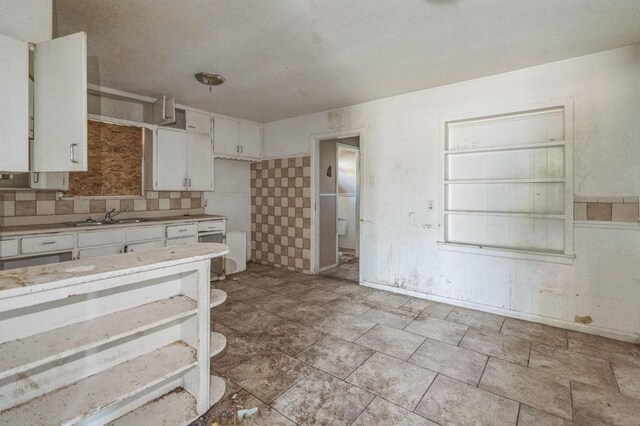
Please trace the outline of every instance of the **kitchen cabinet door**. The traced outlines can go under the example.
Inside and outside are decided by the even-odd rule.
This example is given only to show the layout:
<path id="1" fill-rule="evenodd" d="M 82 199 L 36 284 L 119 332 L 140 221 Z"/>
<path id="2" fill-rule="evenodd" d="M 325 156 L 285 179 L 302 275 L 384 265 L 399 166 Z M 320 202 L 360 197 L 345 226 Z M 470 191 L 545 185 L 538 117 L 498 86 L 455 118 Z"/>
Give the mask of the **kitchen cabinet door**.
<path id="1" fill-rule="evenodd" d="M 34 189 L 61 190 L 68 190 L 69 184 L 69 176 L 68 172 L 35 172 L 31 174 L 30 187 Z"/>
<path id="2" fill-rule="evenodd" d="M 41 172 L 54 171 L 87 171 L 87 79 L 86 34 L 82 32 L 36 44 L 34 51 L 34 116 L 33 171 Z"/>
<path id="3" fill-rule="evenodd" d="M 240 122 L 239 125 L 239 136 L 240 156 L 251 159 L 260 159 L 261 157 L 262 143 L 261 130 L 260 126 L 248 123 Z"/>
<path id="4" fill-rule="evenodd" d="M 219 117 L 214 117 L 214 153 L 225 156 L 232 156 L 237 157 L 240 153 L 238 140 L 239 130 L 238 122 L 237 121 Z"/>
<path id="5" fill-rule="evenodd" d="M 187 134 L 187 172 L 188 190 L 193 191 L 213 191 L 213 169 L 214 165 L 213 156 L 213 149 L 210 135 L 190 134 Z"/>
<path id="6" fill-rule="evenodd" d="M 29 48 L 28 43 L 5 36 L 0 34 L 0 153 L 0 171 L 9 172 L 25 172 L 29 170 Z"/>
<path id="7" fill-rule="evenodd" d="M 154 158 L 154 167 L 155 189 L 160 190 L 179 191 L 186 190 L 187 162 L 187 135 L 185 132 L 162 128 L 158 128 L 156 134 Z"/>
<path id="8" fill-rule="evenodd" d="M 211 134 L 211 115 L 194 111 L 186 110 L 185 115 L 185 126 L 187 131 L 192 132 L 201 133 L 209 135 Z"/>

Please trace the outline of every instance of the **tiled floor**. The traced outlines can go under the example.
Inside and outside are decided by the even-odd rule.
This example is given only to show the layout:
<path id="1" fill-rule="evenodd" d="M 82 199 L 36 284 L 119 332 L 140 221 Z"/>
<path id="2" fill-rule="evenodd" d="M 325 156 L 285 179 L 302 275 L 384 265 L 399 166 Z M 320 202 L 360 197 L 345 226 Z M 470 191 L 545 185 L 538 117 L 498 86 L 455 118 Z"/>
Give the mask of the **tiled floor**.
<path id="1" fill-rule="evenodd" d="M 339 265 L 336 267 L 322 272 L 322 276 L 328 276 L 355 281 L 359 281 L 359 259 L 355 255 L 355 250 L 341 249 L 339 259 Z"/>
<path id="2" fill-rule="evenodd" d="M 238 405 L 247 408 L 259 406 L 258 414 L 241 424 L 258 425 L 566 425 L 640 425 L 640 350 L 639 346 L 476 311 L 375 290 L 330 277 L 315 277 L 254 265 L 248 271 L 216 284 L 228 293 L 228 301 L 212 311 L 213 328 L 227 336 L 228 350 L 212 359 L 212 370 L 227 379 L 226 397 L 197 423 L 209 426 L 215 419 L 222 424 L 232 424 L 223 415 L 231 412 L 234 394 Z"/>

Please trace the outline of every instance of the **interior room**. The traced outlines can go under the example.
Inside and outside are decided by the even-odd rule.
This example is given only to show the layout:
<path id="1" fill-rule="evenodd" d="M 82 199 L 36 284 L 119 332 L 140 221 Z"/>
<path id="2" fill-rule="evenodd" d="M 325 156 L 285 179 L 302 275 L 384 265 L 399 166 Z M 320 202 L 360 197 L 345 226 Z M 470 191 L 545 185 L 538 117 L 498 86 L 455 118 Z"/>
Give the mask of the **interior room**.
<path id="1" fill-rule="evenodd" d="M 0 424 L 13 425 L 515 425 L 640 425 L 640 4 L 638 0 L 482 0 L 231 1 L 227 0 L 0 0 Z"/>

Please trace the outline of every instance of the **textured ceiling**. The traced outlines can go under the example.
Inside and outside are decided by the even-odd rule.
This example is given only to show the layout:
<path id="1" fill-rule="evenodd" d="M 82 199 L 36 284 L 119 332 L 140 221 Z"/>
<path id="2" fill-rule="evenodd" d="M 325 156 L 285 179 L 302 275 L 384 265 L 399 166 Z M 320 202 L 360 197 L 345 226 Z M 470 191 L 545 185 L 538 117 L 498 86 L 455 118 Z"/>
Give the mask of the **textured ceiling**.
<path id="1" fill-rule="evenodd" d="M 264 122 L 325 110 L 596 52 L 640 42 L 640 0 L 628 0 L 305 0 L 54 0 L 54 34 L 60 36 L 83 30 L 88 33 L 89 79 L 91 83 L 150 96 L 169 94 L 180 103 L 228 115 Z M 226 76 L 226 82 L 210 91 L 192 78 L 199 71 L 217 72 Z"/>

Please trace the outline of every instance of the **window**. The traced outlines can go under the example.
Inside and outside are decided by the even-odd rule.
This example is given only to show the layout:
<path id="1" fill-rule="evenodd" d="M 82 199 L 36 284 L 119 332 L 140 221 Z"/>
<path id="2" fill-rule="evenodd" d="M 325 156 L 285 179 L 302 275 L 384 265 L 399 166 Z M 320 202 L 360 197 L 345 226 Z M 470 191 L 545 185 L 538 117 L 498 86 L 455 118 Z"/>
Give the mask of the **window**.
<path id="1" fill-rule="evenodd" d="M 477 249 L 495 249 L 509 251 L 516 257 L 518 252 L 546 255 L 573 256 L 572 233 L 572 189 L 571 142 L 572 138 L 570 104 L 485 117 L 445 121 L 441 207 L 441 241 L 446 244 Z"/>

